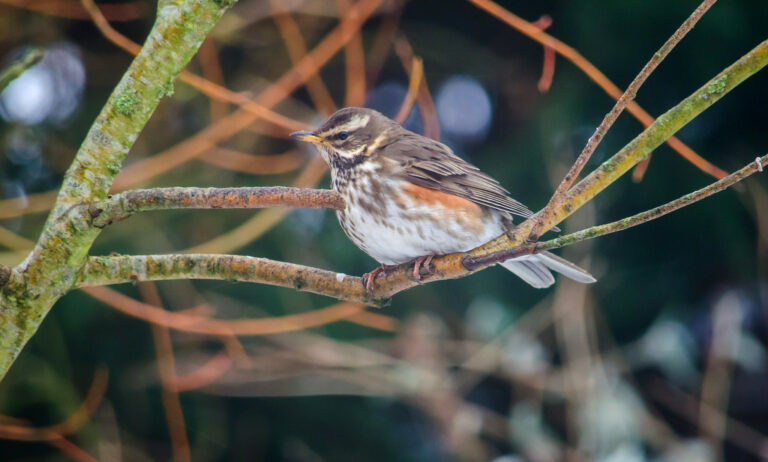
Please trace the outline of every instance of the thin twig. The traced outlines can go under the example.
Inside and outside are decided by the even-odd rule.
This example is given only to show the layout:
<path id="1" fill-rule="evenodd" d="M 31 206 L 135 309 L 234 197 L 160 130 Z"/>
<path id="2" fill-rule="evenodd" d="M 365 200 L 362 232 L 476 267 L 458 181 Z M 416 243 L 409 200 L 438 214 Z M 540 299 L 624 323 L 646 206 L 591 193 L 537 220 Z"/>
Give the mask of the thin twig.
<path id="1" fill-rule="evenodd" d="M 468 0 L 468 1 L 522 33 L 533 40 L 556 50 L 558 54 L 570 61 L 606 92 L 610 96 L 615 99 L 620 98 L 622 91 L 596 67 L 573 48 L 558 40 L 542 31 L 533 24 L 517 16 L 490 0 Z M 675 137 L 670 137 L 666 141 L 675 151 L 688 161 L 704 172 L 718 179 L 725 177 L 728 173 L 713 165 Z M 647 128 L 655 121 L 645 110 L 633 101 L 627 107 L 628 111 Z"/>
<path id="2" fill-rule="evenodd" d="M 241 319 L 223 320 L 185 313 L 168 311 L 153 305 L 139 301 L 106 287 L 81 287 L 82 291 L 94 298 L 108 304 L 124 314 L 155 324 L 165 326 L 176 330 L 205 335 L 222 336 L 256 336 L 292 332 L 324 325 L 349 318 L 363 311 L 365 307 L 359 303 L 341 302 L 319 309 L 302 313 L 262 319 Z M 188 263 L 191 271 L 196 272 L 203 266 L 220 264 L 227 268 L 233 258 L 242 265 L 237 272 L 244 277 L 254 278 L 259 275 L 249 275 L 246 266 L 251 265 L 258 271 L 273 269 L 278 271 L 286 267 L 297 267 L 311 272 L 315 269 L 250 257 L 211 255 L 170 255 L 166 256 L 90 257 L 94 267 L 105 267 L 101 264 L 122 266 L 134 263 L 145 266 L 148 271 L 141 274 L 135 272 L 133 280 L 156 280 L 171 279 L 175 277 L 166 277 L 150 267 L 146 267 L 146 262 L 174 261 L 179 264 Z M 92 279 L 88 275 L 84 275 L 84 281 L 99 285 L 124 282 L 126 275 L 110 280 L 94 274 L 100 280 Z M 349 278 L 352 282 L 356 282 L 362 290 L 361 278 Z M 186 271 L 178 268 L 177 276 Z M 230 272 L 234 280 L 236 272 Z M 270 263 L 262 265 L 265 261 Z"/>
<path id="3" fill-rule="evenodd" d="M 183 411 L 178 392 L 174 387 L 176 376 L 176 369 L 172 343 L 168 327 L 150 323 L 151 330 L 156 352 L 156 364 L 162 388 L 162 401 L 166 416 L 166 421 L 171 442 L 172 453 L 174 462 L 183 462 L 192 460 Z M 155 285 L 151 282 L 147 282 L 137 285 L 144 301 L 157 306 L 162 306 L 162 301 Z"/>
<path id="4" fill-rule="evenodd" d="M 439 122 L 436 109 L 427 82 L 426 76 L 422 74 L 421 83 L 417 97 L 417 101 L 424 131 L 424 135 L 432 139 L 440 140 L 440 131 Z M 395 50 L 402 64 L 406 71 L 410 76 L 414 58 L 414 56 L 412 48 L 405 37 L 402 35 L 395 40 Z"/>
<path id="5" fill-rule="evenodd" d="M 464 263 L 467 268 L 472 270 L 509 259 L 511 255 L 516 256 L 564 247 L 586 240 L 624 230 L 658 218 L 724 190 L 748 177 L 758 171 L 757 163 L 753 161 L 734 173 L 703 188 L 685 195 L 673 201 L 626 218 L 606 224 L 595 226 L 544 242 L 532 244 L 526 244 L 515 248 L 481 256 L 467 258 Z M 768 154 L 760 159 L 762 165 L 768 164 Z"/>
<path id="6" fill-rule="evenodd" d="M 20 76 L 30 68 L 41 61 L 43 59 L 45 52 L 42 48 L 30 48 L 24 52 L 22 56 L 21 56 L 0 72 L 0 93 L 14 80 Z"/>
<path id="7" fill-rule="evenodd" d="M 413 57 L 410 73 L 408 89 L 405 97 L 397 113 L 392 119 L 401 124 L 408 118 L 416 101 L 419 89 L 421 86 L 423 75 L 423 61 L 417 57 Z"/>
<path id="8" fill-rule="evenodd" d="M 631 101 L 635 98 L 639 89 L 650 75 L 669 53 L 696 24 L 708 9 L 714 4 L 716 0 L 704 0 L 700 5 L 651 58 L 637 75 L 617 101 L 611 110 L 604 118 L 588 141 L 586 145 L 557 188 L 545 208 L 538 214 L 539 220 L 532 230 L 528 240 L 537 240 L 543 230 L 542 225 L 555 208 L 561 205 L 566 191 L 572 186 L 591 156 L 613 124 Z"/>

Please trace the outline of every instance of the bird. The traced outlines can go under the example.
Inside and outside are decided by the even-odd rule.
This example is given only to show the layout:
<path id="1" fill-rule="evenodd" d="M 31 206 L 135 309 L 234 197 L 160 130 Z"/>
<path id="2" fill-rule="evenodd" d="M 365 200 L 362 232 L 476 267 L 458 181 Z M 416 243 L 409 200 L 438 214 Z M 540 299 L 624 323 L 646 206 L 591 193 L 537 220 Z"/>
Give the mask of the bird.
<path id="1" fill-rule="evenodd" d="M 332 188 L 344 198 L 345 207 L 337 212 L 337 218 L 344 232 L 358 247 L 382 265 L 363 277 L 363 284 L 372 294 L 377 275 L 404 263 L 413 261 L 413 277 L 419 281 L 422 266 L 429 274 L 431 261 L 434 256 L 471 250 L 513 229 L 513 217 L 530 218 L 534 213 L 515 199 L 497 181 L 454 153 L 447 145 L 411 131 L 375 110 L 357 107 L 348 107 L 336 111 L 314 131 L 300 131 L 290 134 L 293 138 L 314 145 L 330 169 Z M 583 284 L 597 281 L 589 272 L 550 252 L 541 252 L 518 257 L 499 263 L 534 288 L 547 288 L 555 282 L 550 269 Z"/>

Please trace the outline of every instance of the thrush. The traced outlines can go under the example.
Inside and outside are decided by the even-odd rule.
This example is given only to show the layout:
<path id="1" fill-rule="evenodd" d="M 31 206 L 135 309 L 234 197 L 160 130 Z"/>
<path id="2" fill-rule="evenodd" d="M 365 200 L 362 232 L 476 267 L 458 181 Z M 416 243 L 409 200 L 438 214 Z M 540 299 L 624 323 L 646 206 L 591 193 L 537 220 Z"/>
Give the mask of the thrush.
<path id="1" fill-rule="evenodd" d="M 413 261 L 413 276 L 419 280 L 422 265 L 428 272 L 432 256 L 468 251 L 501 235 L 513 227 L 513 216 L 528 218 L 533 214 L 527 207 L 510 197 L 509 192 L 494 179 L 458 156 L 446 145 L 408 130 L 375 110 L 350 106 L 336 112 L 316 130 L 292 133 L 293 138 L 314 144 L 330 168 L 332 187 L 345 199 L 345 208 L 336 212 L 339 222 L 346 235 L 362 250 L 383 265 L 364 276 L 363 281 L 369 291 L 373 289 L 377 275 L 395 265 Z M 541 252 L 508 260 L 499 264 L 536 288 L 547 288 L 555 282 L 550 269 L 581 283 L 595 282 L 594 277 L 578 266 L 549 252 Z"/>

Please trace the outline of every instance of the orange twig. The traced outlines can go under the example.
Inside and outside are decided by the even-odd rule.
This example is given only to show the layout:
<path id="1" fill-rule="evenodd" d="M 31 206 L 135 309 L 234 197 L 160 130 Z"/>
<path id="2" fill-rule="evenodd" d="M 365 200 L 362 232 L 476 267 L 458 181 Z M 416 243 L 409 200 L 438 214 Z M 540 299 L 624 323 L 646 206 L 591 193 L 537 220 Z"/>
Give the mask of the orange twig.
<path id="1" fill-rule="evenodd" d="M 272 0 L 272 6 L 275 12 L 273 19 L 286 45 L 291 61 L 295 65 L 303 59 L 307 53 L 307 48 L 298 25 L 289 12 L 282 7 L 282 0 Z M 331 114 L 336 110 L 336 106 L 327 88 L 318 73 L 313 74 L 306 76 L 306 87 L 309 94 L 317 111 L 327 116 Z"/>
<path id="2" fill-rule="evenodd" d="M 262 319 L 219 320 L 167 311 L 159 307 L 138 301 L 106 287 L 82 287 L 83 291 L 92 297 L 109 305 L 121 312 L 153 324 L 170 328 L 175 330 L 207 335 L 226 335 L 249 336 L 265 335 L 295 331 L 323 325 L 345 319 L 364 310 L 364 306 L 358 303 L 344 302 L 309 312 L 298 314 Z"/>
<path id="3" fill-rule="evenodd" d="M 219 352 L 201 367 L 186 375 L 182 376 L 175 376 L 174 381 L 169 384 L 176 392 L 182 392 L 194 390 L 204 387 L 213 383 L 217 380 L 232 367 L 233 362 L 229 355 L 225 352 Z"/>
<path id="4" fill-rule="evenodd" d="M 543 223 L 547 220 L 554 210 L 562 204 L 566 192 L 573 184 L 579 176 L 583 168 L 620 114 L 635 97 L 639 89 L 650 75 L 668 54 L 696 24 L 716 0 L 704 0 L 701 4 L 684 22 L 663 45 L 659 51 L 654 54 L 629 85 L 619 98 L 610 112 L 605 115 L 602 121 L 588 141 L 586 145 L 557 188 L 546 206 L 539 214 L 539 220 L 530 233 L 529 240 L 536 240 L 543 230 Z"/>
<path id="5" fill-rule="evenodd" d="M 200 63 L 202 73 L 204 78 L 223 88 L 225 85 L 223 72 L 219 60 L 217 47 L 212 37 L 208 36 L 202 43 L 198 50 L 197 58 Z M 210 98 L 210 118 L 211 122 L 218 121 L 227 115 L 229 111 L 228 105 L 225 101 L 218 99 Z"/>
<path id="6" fill-rule="evenodd" d="M 365 102 L 366 93 L 365 60 L 361 33 L 358 31 L 350 41 L 345 45 L 345 75 L 346 87 L 345 106 L 362 106 Z M 350 9 L 352 5 L 350 0 L 336 0 L 339 17 L 343 16 Z"/>
<path id="7" fill-rule="evenodd" d="M 401 124 L 403 124 L 410 114 L 417 97 L 418 92 L 423 78 L 423 62 L 419 57 L 414 57 L 412 60 L 408 90 L 397 114 L 392 119 Z"/>
<path id="8" fill-rule="evenodd" d="M 53 204 L 58 194 L 58 189 L 44 192 L 32 194 L 10 199 L 0 200 L 0 219 L 5 219 L 27 214 L 44 212 L 49 210 Z"/>
<path id="9" fill-rule="evenodd" d="M 341 23 L 320 42 L 305 58 L 259 95 L 254 102 L 210 126 L 183 142 L 162 153 L 128 166 L 118 175 L 113 185 L 113 189 L 118 190 L 123 189 L 129 185 L 134 185 L 160 174 L 200 155 L 220 140 L 230 137 L 252 123 L 258 117 L 249 111 L 253 107 L 271 107 L 280 102 L 305 81 L 306 76 L 314 74 L 348 41 L 364 22 L 378 7 L 382 0 L 360 0 L 353 8 L 357 13 L 344 18 Z"/>
<path id="10" fill-rule="evenodd" d="M 0 3 L 45 14 L 69 19 L 86 20 L 90 17 L 87 11 L 75 1 L 49 0 L 0 0 Z M 140 2 L 132 2 L 130 3 L 118 3 L 104 4 L 98 7 L 101 14 L 113 21 L 130 21 L 138 19 L 144 16 L 144 5 Z"/>
<path id="11" fill-rule="evenodd" d="M 265 233 L 282 220 L 292 210 L 287 208 L 274 208 L 261 211 L 253 217 L 237 227 L 206 242 L 197 245 L 186 250 L 191 253 L 226 253 L 238 248 L 256 239 Z M 314 187 L 323 177 L 327 169 L 325 162 L 319 157 L 315 157 L 305 167 L 293 183 L 293 187 L 301 188 Z"/>
<path id="12" fill-rule="evenodd" d="M 306 125 L 300 122 L 278 114 L 259 104 L 250 100 L 246 97 L 189 72 L 185 70 L 179 74 L 179 79 L 197 89 L 209 97 L 239 105 L 257 117 L 262 118 L 289 131 L 306 129 Z M 115 45 L 134 55 L 139 53 L 141 46 L 132 41 L 115 30 L 101 13 L 92 0 L 81 0 L 83 6 L 90 14 L 93 22 L 104 36 Z"/>
<path id="13" fill-rule="evenodd" d="M 570 61 L 613 98 L 617 100 L 621 97 L 622 91 L 590 62 L 583 57 L 573 48 L 541 31 L 531 23 L 522 19 L 490 0 L 467 0 L 481 9 L 509 25 L 530 38 L 554 49 L 561 55 Z M 671 137 L 665 142 L 684 158 L 704 172 L 716 178 L 720 179 L 727 176 L 726 172 L 710 163 L 692 150 L 675 137 Z M 642 109 L 634 100 L 627 105 L 627 110 L 646 127 L 650 126 L 655 119 Z"/>
<path id="14" fill-rule="evenodd" d="M 108 380 L 108 371 L 104 368 L 97 368 L 91 385 L 81 405 L 63 421 L 57 424 L 41 427 L 33 427 L 25 424 L 9 425 L 0 425 L 0 434 L 3 438 L 27 441 L 43 441 L 55 439 L 74 433 L 82 427 L 90 418 L 101 402 L 106 391 Z M 4 417 L 4 420 L 10 419 Z"/>
<path id="15" fill-rule="evenodd" d="M 162 387 L 162 400 L 166 415 L 166 420 L 170 437 L 174 462 L 191 461 L 191 456 L 186 430 L 183 412 L 178 394 L 173 385 L 176 381 L 175 362 L 169 329 L 163 325 L 150 324 L 156 351 L 157 367 Z M 156 306 L 162 306 L 162 301 L 156 287 L 152 281 L 138 284 L 139 291 L 145 301 Z"/>
<path id="16" fill-rule="evenodd" d="M 374 38 L 367 57 L 367 64 L 366 77 L 368 85 L 372 86 L 377 80 L 386 59 L 389 51 L 395 39 L 402 13 L 402 8 L 398 8 L 383 17 L 378 30 Z"/>
<path id="17" fill-rule="evenodd" d="M 389 332 L 393 332 L 398 329 L 400 322 L 399 320 L 393 317 L 382 314 L 369 311 L 362 311 L 346 319 L 346 321 L 375 329 Z"/>
<path id="18" fill-rule="evenodd" d="M 259 155 L 249 154 L 234 150 L 225 148 L 215 148 L 202 155 L 201 159 L 212 165 L 229 170 L 256 175 L 283 174 L 298 169 L 306 158 L 296 150 L 288 151 L 284 153 L 273 155 Z"/>
<path id="19" fill-rule="evenodd" d="M 424 130 L 424 135 L 432 139 L 440 140 L 440 127 L 436 109 L 428 87 L 426 77 L 422 75 L 421 83 L 417 98 L 418 105 Z M 401 36 L 395 42 L 395 50 L 403 66 L 410 75 L 411 69 L 414 57 L 412 49 L 406 38 Z"/>
<path id="20" fill-rule="evenodd" d="M 554 49 L 545 45 L 543 47 L 543 54 L 542 73 L 539 81 L 537 85 L 538 90 L 543 93 L 547 92 L 551 86 L 555 69 L 555 62 L 556 54 Z M 535 22 L 533 24 L 543 31 L 552 25 L 552 18 L 548 15 L 544 15 Z"/>

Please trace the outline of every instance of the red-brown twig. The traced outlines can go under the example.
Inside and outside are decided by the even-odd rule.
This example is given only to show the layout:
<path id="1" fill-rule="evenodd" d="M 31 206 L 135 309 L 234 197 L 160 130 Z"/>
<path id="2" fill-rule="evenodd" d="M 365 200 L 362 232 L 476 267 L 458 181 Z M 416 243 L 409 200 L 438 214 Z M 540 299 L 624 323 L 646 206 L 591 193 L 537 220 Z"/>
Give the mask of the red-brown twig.
<path id="1" fill-rule="evenodd" d="M 299 27 L 291 14 L 282 6 L 283 0 L 272 0 L 271 4 L 275 13 L 272 18 L 276 24 L 286 46 L 291 61 L 295 65 L 303 59 L 307 53 L 307 48 Z M 305 85 L 311 99 L 317 111 L 327 116 L 333 113 L 336 109 L 336 105 L 321 77 L 319 73 L 314 73 L 307 77 Z"/>
<path id="2" fill-rule="evenodd" d="M 529 236 L 529 240 L 537 240 L 543 230 L 542 225 L 552 212 L 556 208 L 562 204 L 565 193 L 572 185 L 607 132 L 621 113 L 636 96 L 638 90 L 649 76 L 669 53 L 696 24 L 701 17 L 706 13 L 716 0 L 704 0 L 700 5 L 651 58 L 638 74 L 619 98 L 612 109 L 603 119 L 570 169 L 556 189 L 546 207 L 538 214 L 539 220 Z"/>
<path id="3" fill-rule="evenodd" d="M 342 302 L 320 309 L 304 313 L 261 319 L 248 319 L 222 320 L 176 312 L 171 312 L 150 304 L 144 303 L 105 287 L 88 286 L 80 288 L 90 296 L 111 306 L 123 313 L 151 323 L 167 327 L 175 330 L 206 335 L 224 336 L 255 336 L 289 332 L 320 326 L 348 318 L 364 310 L 364 306 L 358 303 Z M 151 273 L 137 274 L 135 280 L 159 280 L 153 277 L 145 278 Z M 235 260 L 245 261 L 249 267 L 252 262 L 251 257 L 233 256 Z M 350 285 L 355 281 L 362 287 L 361 279 L 348 277 Z M 240 267 L 244 274 L 250 272 L 248 267 Z M 193 255 L 191 259 L 184 257 L 189 263 L 196 259 Z M 94 263 L 100 258 L 110 257 L 94 257 Z M 127 257 L 135 262 L 137 257 Z M 311 272 L 312 268 L 302 267 Z M 332 273 L 334 281 L 337 273 Z M 99 284 L 107 281 L 103 280 Z"/>
<path id="4" fill-rule="evenodd" d="M 554 49 L 562 56 L 571 62 L 613 98 L 618 100 L 623 92 L 590 62 L 586 59 L 573 48 L 545 33 L 531 23 L 524 20 L 503 8 L 491 0 L 467 0 L 493 16 L 504 22 L 535 41 Z M 727 175 L 725 171 L 715 166 L 697 154 L 691 149 L 675 137 L 670 137 L 665 141 L 685 159 L 707 174 L 719 179 Z M 627 107 L 628 111 L 646 127 L 650 126 L 655 120 L 636 103 L 632 101 Z"/>
<path id="5" fill-rule="evenodd" d="M 426 78 L 423 74 L 417 97 L 417 101 L 424 130 L 424 135 L 432 139 L 440 140 L 440 127 L 436 109 L 428 87 Z M 395 50 L 403 66 L 408 73 L 411 74 L 411 69 L 414 58 L 412 48 L 404 36 L 400 36 L 395 42 Z"/>
<path id="6" fill-rule="evenodd" d="M 416 101 L 418 92 L 423 78 L 423 61 L 417 57 L 412 58 L 412 64 L 410 67 L 410 73 L 408 89 L 405 97 L 397 113 L 392 119 L 401 124 L 408 118 Z"/>
<path id="7" fill-rule="evenodd" d="M 543 50 L 542 73 L 537 86 L 538 90 L 543 93 L 547 92 L 551 86 L 555 69 L 556 52 L 553 48 L 547 45 L 543 45 Z M 536 22 L 532 23 L 543 31 L 552 25 L 552 18 L 548 15 L 543 15 Z"/>
<path id="8" fill-rule="evenodd" d="M 191 460 L 191 453 L 185 425 L 183 412 L 179 398 L 178 392 L 173 385 L 176 380 L 176 373 L 174 353 L 169 330 L 166 326 L 150 323 L 157 359 L 156 363 L 162 389 L 162 400 L 165 411 L 174 462 L 185 462 Z M 146 302 L 155 306 L 162 306 L 162 301 L 155 285 L 151 281 L 138 284 L 139 291 Z"/>

